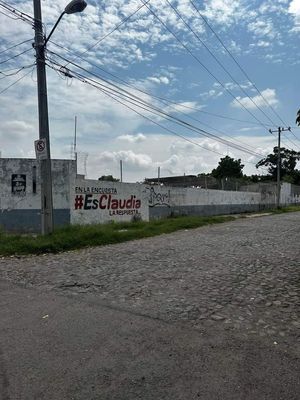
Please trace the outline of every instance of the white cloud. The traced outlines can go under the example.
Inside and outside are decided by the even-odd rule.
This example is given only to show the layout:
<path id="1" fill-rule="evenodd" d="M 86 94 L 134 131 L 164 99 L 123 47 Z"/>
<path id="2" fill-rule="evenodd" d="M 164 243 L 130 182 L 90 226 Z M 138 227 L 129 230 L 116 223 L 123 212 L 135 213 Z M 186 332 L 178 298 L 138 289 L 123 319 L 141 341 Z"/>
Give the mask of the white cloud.
<path id="1" fill-rule="evenodd" d="M 203 12 L 207 18 L 214 20 L 217 23 L 222 24 L 229 25 L 235 21 L 240 17 L 244 15 L 245 9 L 241 0 L 207 0 L 205 6 L 205 11 Z"/>
<path id="2" fill-rule="evenodd" d="M 288 11 L 288 12 L 294 16 L 294 26 L 291 31 L 298 32 L 300 31 L 300 1 L 298 0 L 292 0 L 289 6 Z"/>
<path id="3" fill-rule="evenodd" d="M 183 114 L 190 114 L 197 111 L 197 110 L 201 110 L 204 106 L 201 105 L 194 101 L 185 101 L 181 102 L 177 102 L 176 104 L 171 104 L 171 105 L 164 108 L 163 111 L 168 113 L 172 113 L 177 112 Z"/>
<path id="4" fill-rule="evenodd" d="M 107 151 L 100 153 L 98 159 L 99 163 L 115 163 L 121 160 L 125 163 L 127 167 L 132 168 L 138 168 L 147 169 L 151 166 L 153 162 L 150 156 L 146 154 L 137 154 L 130 150 L 122 150 L 113 152 Z"/>
<path id="5" fill-rule="evenodd" d="M 242 107 L 241 104 L 245 107 L 249 109 L 253 109 L 257 106 L 262 107 L 266 107 L 267 105 L 262 97 L 262 96 L 258 95 L 249 98 L 249 97 L 243 97 L 238 96 L 236 101 L 235 99 L 231 104 L 233 107 L 240 108 Z M 276 93 L 275 89 L 266 88 L 268 89 L 266 89 L 262 91 L 261 92 L 263 96 L 269 104 L 273 106 L 276 106 L 279 102 L 276 96 Z"/>
<path id="6" fill-rule="evenodd" d="M 257 43 L 257 46 L 260 47 L 268 47 L 272 44 L 271 43 L 263 40 L 259 40 Z"/>
<path id="7" fill-rule="evenodd" d="M 253 22 L 248 23 L 248 30 L 253 33 L 254 33 L 255 36 L 260 37 L 266 38 L 267 37 L 270 39 L 274 39 L 278 34 L 275 29 L 275 28 L 271 19 L 257 19 Z"/>
<path id="8" fill-rule="evenodd" d="M 300 0 L 292 0 L 290 4 L 288 9 L 289 13 L 294 14 L 296 16 L 300 16 Z"/>
<path id="9" fill-rule="evenodd" d="M 139 134 L 133 135 L 127 134 L 118 136 L 117 139 L 119 140 L 126 141 L 130 143 L 138 143 L 142 142 L 146 140 L 146 136 L 144 134 L 140 133 Z"/>
<path id="10" fill-rule="evenodd" d="M 153 83 L 162 84 L 160 83 L 167 85 L 171 82 L 170 81 L 168 77 L 164 76 L 155 76 L 151 77 L 146 78 Z"/>

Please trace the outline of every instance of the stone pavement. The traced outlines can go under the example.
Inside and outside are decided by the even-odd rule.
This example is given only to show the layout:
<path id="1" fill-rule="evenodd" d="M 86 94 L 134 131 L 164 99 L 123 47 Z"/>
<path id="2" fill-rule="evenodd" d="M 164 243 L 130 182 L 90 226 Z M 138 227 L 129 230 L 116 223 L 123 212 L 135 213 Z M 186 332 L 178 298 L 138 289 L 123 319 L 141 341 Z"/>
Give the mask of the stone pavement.
<path id="1" fill-rule="evenodd" d="M 95 296 L 91 299 L 59 295 L 55 292 L 48 292 L 25 288 L 0 280 L 0 400 L 298 400 L 300 389 L 299 377 L 300 373 L 299 363 L 292 350 L 284 350 L 281 345 L 275 346 L 264 338 L 243 338 L 236 335 L 221 334 L 214 329 L 204 334 L 176 323 L 169 323 L 150 317 L 145 317 L 131 311 L 119 310 L 111 306 L 103 306 Z"/>
<path id="2" fill-rule="evenodd" d="M 244 218 L 231 222 L 192 230 L 182 231 L 167 235 L 115 245 L 81 250 L 55 255 L 45 255 L 36 257 L 6 258 L 0 260 L 0 278 L 29 287 L 87 298 L 95 296 L 105 304 L 124 310 L 170 322 L 175 322 L 195 329 L 202 333 L 213 331 L 234 333 L 246 338 L 264 337 L 275 346 L 291 347 L 299 355 L 300 306 L 300 212 L 253 218 Z"/>

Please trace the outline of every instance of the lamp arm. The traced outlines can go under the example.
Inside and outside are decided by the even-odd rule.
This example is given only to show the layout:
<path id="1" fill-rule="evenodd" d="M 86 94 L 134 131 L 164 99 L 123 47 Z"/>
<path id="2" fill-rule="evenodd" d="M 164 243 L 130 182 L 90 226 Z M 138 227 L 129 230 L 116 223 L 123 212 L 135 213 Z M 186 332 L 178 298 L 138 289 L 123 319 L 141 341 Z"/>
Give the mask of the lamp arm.
<path id="1" fill-rule="evenodd" d="M 44 46 L 44 48 L 52 35 L 57 26 L 64 15 L 65 14 L 65 10 L 60 16 L 53 27 L 47 38 L 45 39 Z"/>

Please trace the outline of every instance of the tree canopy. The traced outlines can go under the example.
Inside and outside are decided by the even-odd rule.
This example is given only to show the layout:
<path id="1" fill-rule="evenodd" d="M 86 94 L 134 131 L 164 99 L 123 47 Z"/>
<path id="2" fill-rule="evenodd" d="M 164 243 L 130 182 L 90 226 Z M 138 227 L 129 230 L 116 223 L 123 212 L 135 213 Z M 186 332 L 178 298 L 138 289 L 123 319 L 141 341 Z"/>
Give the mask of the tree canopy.
<path id="1" fill-rule="evenodd" d="M 212 176 L 216 178 L 216 179 L 229 178 L 239 178 L 243 177 L 243 173 L 242 172 L 244 166 L 245 165 L 241 164 L 241 159 L 237 159 L 237 160 L 234 159 L 229 156 L 224 156 L 226 157 L 221 158 L 219 162 L 218 167 L 212 170 Z"/>
<path id="2" fill-rule="evenodd" d="M 281 178 L 288 181 L 292 183 L 300 183 L 300 171 L 296 169 L 296 165 L 298 160 L 300 160 L 300 152 L 298 152 L 281 147 L 280 150 L 281 161 L 280 174 Z M 273 152 L 262 159 L 256 164 L 256 168 L 263 166 L 268 167 L 268 172 L 272 177 L 273 180 L 276 180 L 277 174 L 277 165 L 278 151 L 278 147 L 274 147 Z"/>
<path id="3" fill-rule="evenodd" d="M 97 179 L 100 181 L 106 181 L 115 182 L 119 182 L 119 179 L 114 178 L 112 175 L 103 175 L 99 178 Z"/>

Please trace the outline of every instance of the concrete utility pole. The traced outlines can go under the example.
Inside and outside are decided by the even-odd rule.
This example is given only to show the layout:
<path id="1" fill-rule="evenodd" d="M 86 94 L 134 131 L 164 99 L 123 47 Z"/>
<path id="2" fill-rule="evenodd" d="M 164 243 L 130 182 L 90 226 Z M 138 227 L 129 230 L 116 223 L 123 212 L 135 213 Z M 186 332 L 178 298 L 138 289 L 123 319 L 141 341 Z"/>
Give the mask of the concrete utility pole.
<path id="1" fill-rule="evenodd" d="M 278 140 L 277 159 L 277 187 L 276 206 L 278 208 L 280 208 L 280 201 L 281 185 L 280 181 L 281 177 L 280 175 L 281 163 L 281 152 L 280 154 L 281 148 L 280 150 L 281 142 L 281 132 L 286 131 L 290 131 L 291 129 L 290 127 L 286 128 L 278 127 L 278 129 L 273 131 L 270 128 L 269 131 L 271 133 L 277 132 L 278 134 Z"/>
<path id="2" fill-rule="evenodd" d="M 50 153 L 49 121 L 48 114 L 47 86 L 46 77 L 45 54 L 45 49 L 46 45 L 60 21 L 65 14 L 70 14 L 82 12 L 86 8 L 87 4 L 84 0 L 72 0 L 67 5 L 55 24 L 47 38 L 44 37 L 43 30 L 41 7 L 41 0 L 33 0 L 34 14 L 34 19 L 35 41 L 34 45 L 36 52 L 37 78 L 38 100 L 39 126 L 39 139 L 45 141 L 46 147 L 46 158 L 40 160 L 41 197 L 41 226 L 42 234 L 49 234 L 53 232 L 53 209 L 52 186 L 51 158 Z"/>
<path id="3" fill-rule="evenodd" d="M 120 181 L 122 184 L 123 180 L 123 163 L 121 159 L 120 161 Z"/>
<path id="4" fill-rule="evenodd" d="M 34 10 L 34 16 L 35 20 L 34 24 L 35 34 L 35 42 L 37 73 L 38 104 L 39 122 L 39 139 L 44 139 L 46 144 L 47 158 L 40 160 L 41 197 L 41 226 L 42 234 L 48 234 L 53 232 L 53 209 L 52 186 L 51 160 L 50 151 L 49 126 L 48 112 L 47 89 L 45 61 L 45 41 L 43 33 L 41 6 L 40 0 L 33 0 Z"/>

